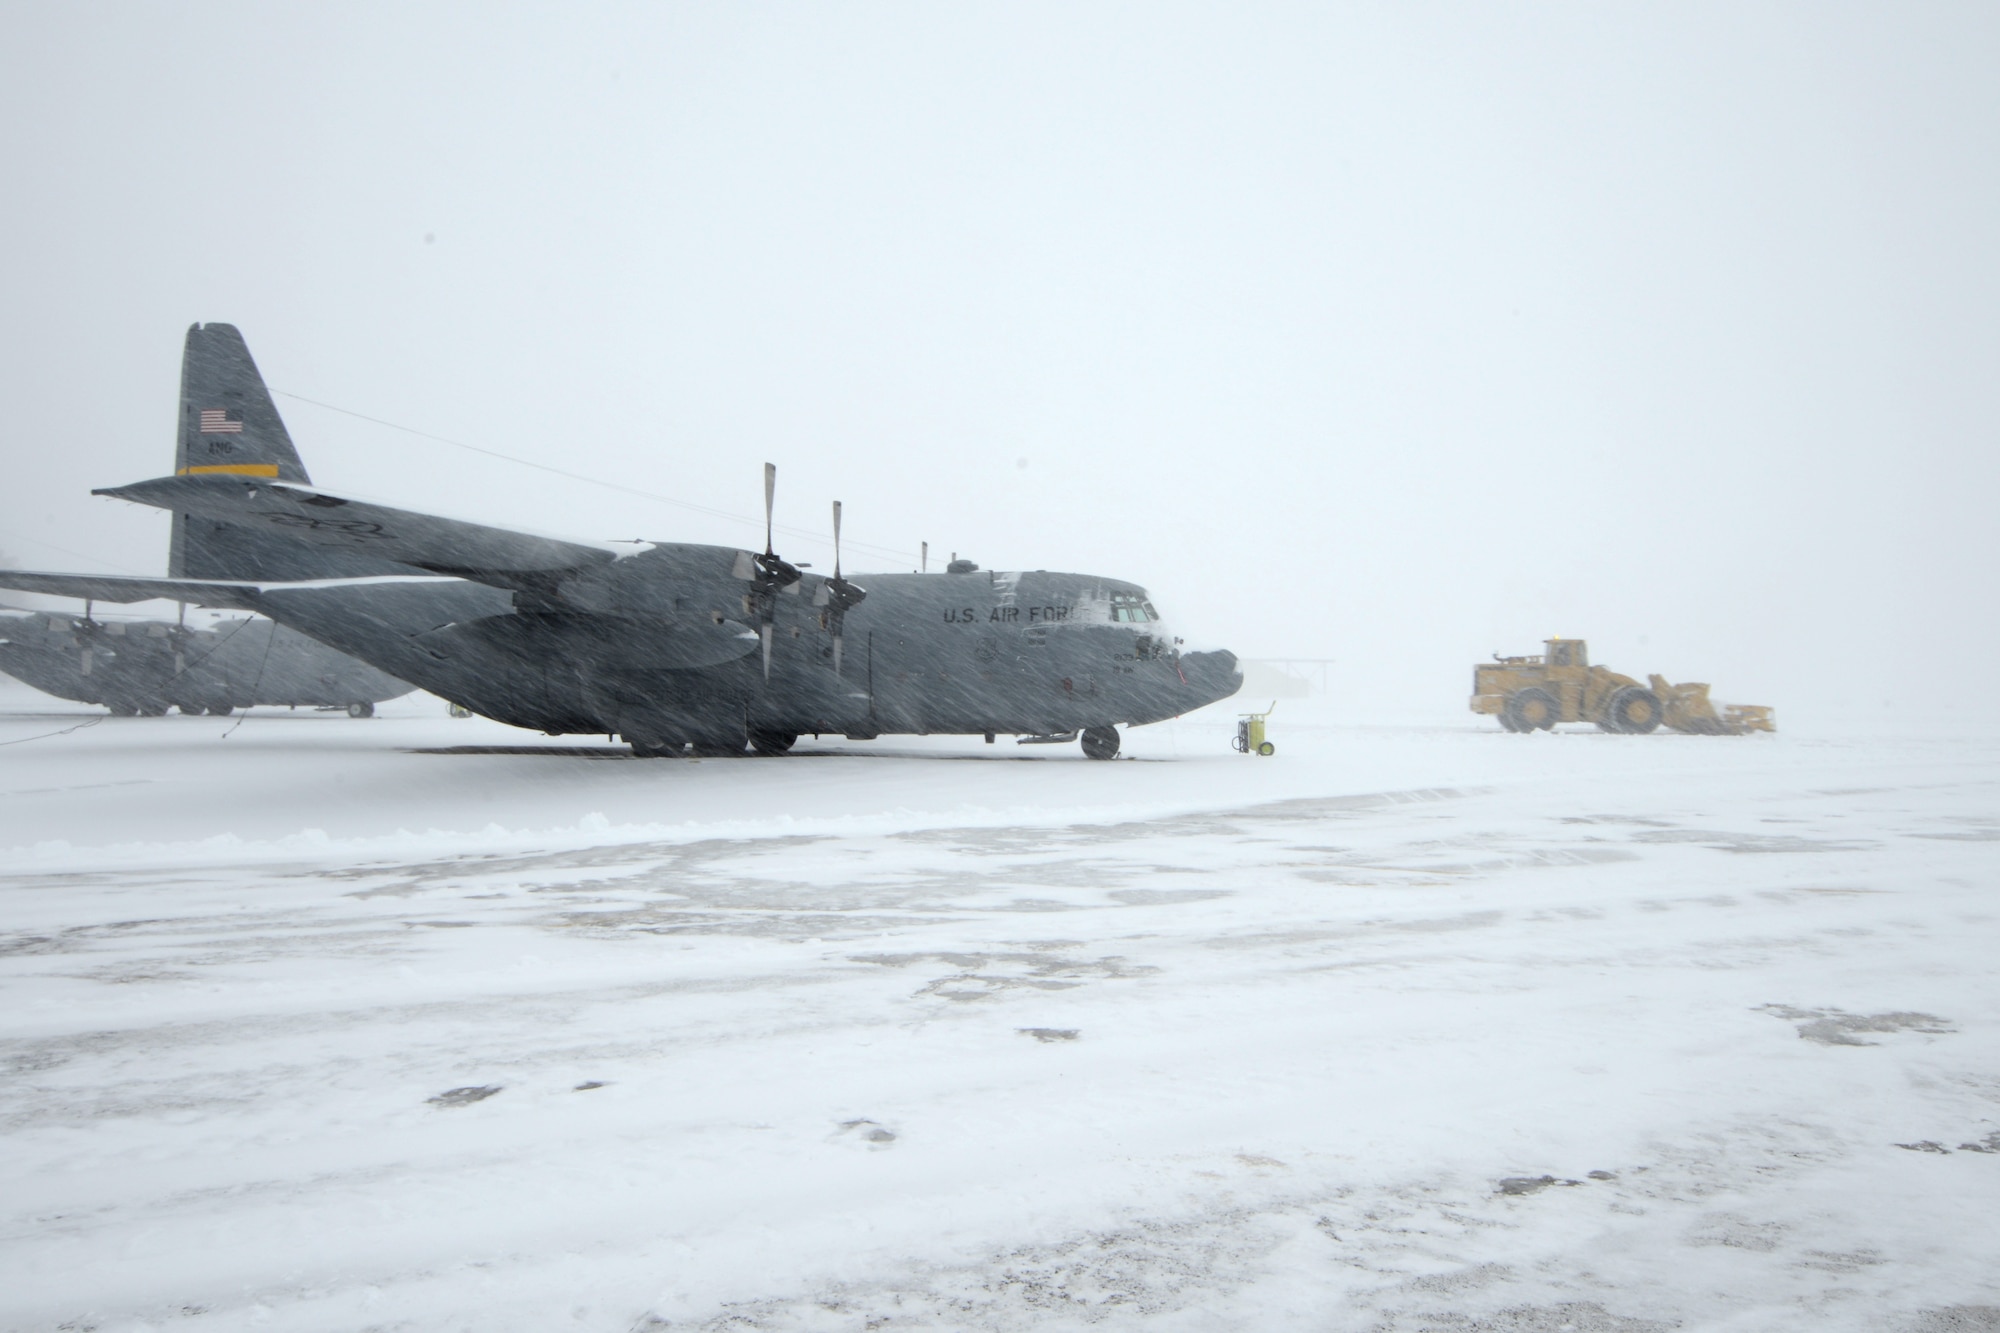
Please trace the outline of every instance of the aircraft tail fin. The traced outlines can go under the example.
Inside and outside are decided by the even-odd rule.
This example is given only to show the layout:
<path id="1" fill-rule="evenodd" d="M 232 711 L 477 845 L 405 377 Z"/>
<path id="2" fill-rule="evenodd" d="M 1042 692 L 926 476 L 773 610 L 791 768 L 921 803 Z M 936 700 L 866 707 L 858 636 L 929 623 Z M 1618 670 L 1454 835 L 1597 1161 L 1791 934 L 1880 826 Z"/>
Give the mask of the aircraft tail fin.
<path id="1" fill-rule="evenodd" d="M 174 472 L 178 475 L 241 475 L 310 485 L 310 478 L 240 331 L 227 323 L 193 324 L 186 334 Z M 364 554 L 330 550 L 301 543 L 271 528 L 241 526 L 176 511 L 169 556 L 168 578 L 200 580 L 291 581 L 417 572 L 408 567 Z"/>
<path id="2" fill-rule="evenodd" d="M 310 484 L 309 477 L 240 331 L 230 324 L 191 325 L 185 340 L 175 470 L 176 475 L 230 473 Z"/>

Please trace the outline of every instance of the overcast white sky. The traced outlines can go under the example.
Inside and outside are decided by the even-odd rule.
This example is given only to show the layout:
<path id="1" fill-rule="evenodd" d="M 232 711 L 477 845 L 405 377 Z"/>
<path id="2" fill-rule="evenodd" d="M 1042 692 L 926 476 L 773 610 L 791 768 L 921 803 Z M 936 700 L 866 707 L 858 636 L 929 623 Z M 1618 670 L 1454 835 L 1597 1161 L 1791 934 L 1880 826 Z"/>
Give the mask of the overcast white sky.
<path id="1" fill-rule="evenodd" d="M 1143 581 L 1187 637 L 1252 655 L 1332 657 L 1359 707 L 1460 707 L 1474 657 L 1569 633 L 1621 668 L 1715 681 L 1718 695 L 1823 716 L 1925 693 L 1984 707 L 1994 697 L 1995 408 L 2000 402 L 2000 6 L 1845 4 L 1531 5 L 11 5 L 0 44 L 1 391 L 11 408 L 0 556 L 30 568 L 164 571 L 165 516 L 86 494 L 169 470 L 182 331 L 194 320 L 238 323 L 275 388 L 637 488 L 753 515 L 765 459 L 780 464 L 780 521 L 817 529 L 838 497 L 857 541 L 962 552 L 992 567 L 1073 568 Z M 566 535 L 749 543 L 755 529 L 538 473 L 281 398 L 315 480 L 332 490 Z M 825 547 L 790 540 L 785 554 L 824 563 Z"/>

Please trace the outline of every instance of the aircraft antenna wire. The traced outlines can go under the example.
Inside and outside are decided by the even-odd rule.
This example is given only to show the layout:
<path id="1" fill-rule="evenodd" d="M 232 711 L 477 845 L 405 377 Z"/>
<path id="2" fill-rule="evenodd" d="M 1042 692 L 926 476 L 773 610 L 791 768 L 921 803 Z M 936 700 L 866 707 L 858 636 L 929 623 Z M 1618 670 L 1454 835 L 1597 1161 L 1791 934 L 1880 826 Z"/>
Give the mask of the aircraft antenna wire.
<path id="1" fill-rule="evenodd" d="M 55 737 L 70 734 L 96 725 L 106 720 L 106 716 L 98 716 L 67 728 L 47 733 L 0 742 L 0 746 L 6 746 Z"/>
<path id="2" fill-rule="evenodd" d="M 80 559 L 122 576 L 141 577 L 150 577 L 139 572 L 118 564 L 47 542 L 37 537 L 23 537 L 16 540 L 24 540 L 32 544 L 76 559 Z"/>
<path id="3" fill-rule="evenodd" d="M 276 636 L 276 626 L 274 622 L 272 635 L 267 636 L 265 647 L 256 676 L 249 692 L 253 700 L 261 685 L 262 676 L 268 661 L 270 650 Z M 245 707 L 235 723 L 223 733 L 221 739 L 226 740 L 247 720 L 255 703 Z"/>
<path id="4" fill-rule="evenodd" d="M 271 389 L 274 394 L 401 432 L 587 484 L 738 523 L 756 525 L 754 518 L 571 471 L 410 427 L 287 391 Z M 849 545 L 882 558 L 905 562 L 910 552 L 849 541 Z M 809 530 L 780 526 L 775 529 L 793 536 L 818 540 L 821 534 Z"/>
<path id="5" fill-rule="evenodd" d="M 183 666 L 170 675 L 169 680 L 177 680 L 210 658 L 253 621 L 251 616 L 237 622 L 211 649 L 189 662 L 186 654 L 182 653 Z M 262 666 L 260 662 L 259 678 L 261 682 Z M 268 657 L 268 642 L 266 653 Z"/>

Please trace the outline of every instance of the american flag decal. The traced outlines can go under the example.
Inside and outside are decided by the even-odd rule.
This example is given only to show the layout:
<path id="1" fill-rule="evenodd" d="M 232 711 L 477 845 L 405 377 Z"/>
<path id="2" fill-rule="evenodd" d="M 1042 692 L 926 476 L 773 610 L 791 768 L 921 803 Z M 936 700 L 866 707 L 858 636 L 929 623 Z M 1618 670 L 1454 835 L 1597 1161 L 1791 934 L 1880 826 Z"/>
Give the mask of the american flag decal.
<path id="1" fill-rule="evenodd" d="M 225 409 L 204 409 L 200 411 L 199 424 L 200 434 L 217 434 L 240 433 L 244 430 L 241 419 L 230 419 Z"/>

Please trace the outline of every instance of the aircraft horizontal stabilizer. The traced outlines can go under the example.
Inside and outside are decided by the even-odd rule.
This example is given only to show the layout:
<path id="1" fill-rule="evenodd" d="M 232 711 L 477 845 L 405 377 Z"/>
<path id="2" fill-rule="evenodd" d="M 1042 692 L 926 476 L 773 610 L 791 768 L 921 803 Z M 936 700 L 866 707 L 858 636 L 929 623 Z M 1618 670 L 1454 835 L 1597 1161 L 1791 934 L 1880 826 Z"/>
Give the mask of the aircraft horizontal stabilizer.
<path id="1" fill-rule="evenodd" d="M 419 569 L 515 589 L 539 575 L 560 574 L 610 563 L 618 557 L 609 549 L 340 498 L 298 486 L 233 475 L 191 475 L 156 479 L 94 493 L 247 527 L 275 530 L 303 543 L 370 554 Z"/>
<path id="2" fill-rule="evenodd" d="M 209 607 L 257 611 L 257 585 L 136 577 L 0 570 L 0 587 L 18 591 L 127 604 L 151 600 L 176 600 Z"/>

